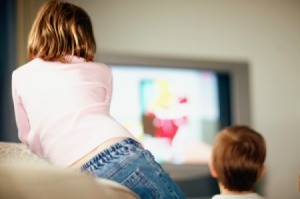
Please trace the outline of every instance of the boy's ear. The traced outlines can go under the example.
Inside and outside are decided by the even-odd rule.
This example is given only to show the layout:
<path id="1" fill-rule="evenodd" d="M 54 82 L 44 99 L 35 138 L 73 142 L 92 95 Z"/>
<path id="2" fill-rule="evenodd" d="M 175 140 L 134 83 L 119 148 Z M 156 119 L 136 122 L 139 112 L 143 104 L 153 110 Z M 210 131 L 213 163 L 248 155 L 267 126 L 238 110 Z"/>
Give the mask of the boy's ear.
<path id="1" fill-rule="evenodd" d="M 260 177 L 266 172 L 266 168 L 263 164 L 262 170 L 261 168 L 260 176 L 258 177 Z"/>
<path id="2" fill-rule="evenodd" d="M 208 165 L 209 167 L 210 172 L 212 176 L 212 177 L 217 178 L 218 177 L 217 172 L 216 172 L 212 162 L 212 160 L 210 160 Z"/>

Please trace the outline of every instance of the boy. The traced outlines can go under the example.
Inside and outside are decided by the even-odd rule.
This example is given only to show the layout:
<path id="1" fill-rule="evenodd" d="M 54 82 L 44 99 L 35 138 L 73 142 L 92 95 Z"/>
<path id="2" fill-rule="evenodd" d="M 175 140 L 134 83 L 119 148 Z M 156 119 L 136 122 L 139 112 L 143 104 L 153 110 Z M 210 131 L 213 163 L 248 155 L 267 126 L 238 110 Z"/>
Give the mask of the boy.
<path id="1" fill-rule="evenodd" d="M 264 163 L 266 155 L 266 145 L 263 137 L 252 129 L 246 126 L 232 126 L 222 130 L 217 136 L 213 148 L 210 166 L 211 175 L 218 180 L 221 194 L 213 196 L 213 199 L 235 199 L 239 198 L 248 199 L 261 199 L 262 197 L 252 191 L 255 184 L 264 172 L 265 170 Z"/>

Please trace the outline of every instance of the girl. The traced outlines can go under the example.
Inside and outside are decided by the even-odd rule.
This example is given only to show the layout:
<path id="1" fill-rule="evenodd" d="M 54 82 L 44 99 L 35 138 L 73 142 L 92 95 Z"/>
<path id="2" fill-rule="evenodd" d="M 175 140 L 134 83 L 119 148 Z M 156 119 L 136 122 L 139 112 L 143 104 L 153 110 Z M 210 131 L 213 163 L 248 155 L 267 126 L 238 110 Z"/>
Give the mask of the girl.
<path id="1" fill-rule="evenodd" d="M 134 136 L 112 118 L 109 113 L 112 90 L 112 73 L 109 67 L 101 63 L 94 62 L 94 57 L 96 46 L 91 23 L 89 16 L 83 9 L 70 3 L 59 1 L 48 1 L 43 5 L 36 18 L 29 35 L 28 46 L 28 63 L 15 70 L 12 75 L 12 87 L 14 106 L 19 138 L 23 143 L 27 144 L 32 151 L 57 166 L 64 167 L 94 174 L 95 176 L 114 180 L 126 186 L 143 198 L 186 198 L 179 188 L 156 162 L 150 152 L 144 149 Z"/>

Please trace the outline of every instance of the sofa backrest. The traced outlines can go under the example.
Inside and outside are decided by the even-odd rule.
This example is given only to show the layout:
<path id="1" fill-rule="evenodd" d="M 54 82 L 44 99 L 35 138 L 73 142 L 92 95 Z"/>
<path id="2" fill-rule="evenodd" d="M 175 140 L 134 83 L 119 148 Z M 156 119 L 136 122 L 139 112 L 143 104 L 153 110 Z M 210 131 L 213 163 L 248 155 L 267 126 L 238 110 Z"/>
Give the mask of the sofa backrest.
<path id="1" fill-rule="evenodd" d="M 48 163 L 47 161 L 40 158 L 31 152 L 24 144 L 18 143 L 14 143 L 0 142 L 0 198 L 11 199 L 54 199 L 80 199 L 84 198 L 93 199 L 113 199 L 117 198 L 128 199 L 138 199 L 139 197 L 134 193 L 124 186 L 113 181 L 102 179 L 97 179 L 91 176 L 66 169 L 57 168 Z"/>

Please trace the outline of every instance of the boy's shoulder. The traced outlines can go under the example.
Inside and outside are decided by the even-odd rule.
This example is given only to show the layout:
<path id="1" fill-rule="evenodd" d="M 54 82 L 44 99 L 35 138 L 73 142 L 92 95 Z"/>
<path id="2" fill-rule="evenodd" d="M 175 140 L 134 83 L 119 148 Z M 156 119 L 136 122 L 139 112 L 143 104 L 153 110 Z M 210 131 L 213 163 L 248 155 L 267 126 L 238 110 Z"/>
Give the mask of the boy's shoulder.
<path id="1" fill-rule="evenodd" d="M 256 193 L 250 193 L 248 194 L 241 194 L 229 195 L 221 194 L 215 195 L 211 198 L 214 199 L 267 199 L 263 197 Z"/>

